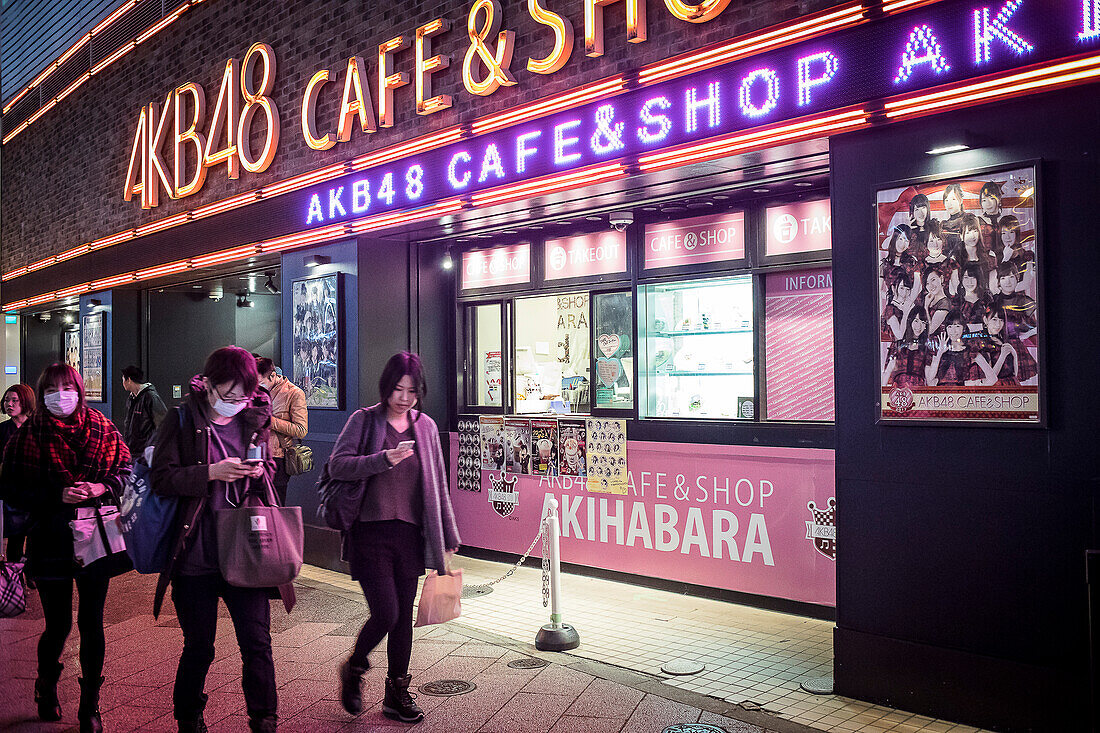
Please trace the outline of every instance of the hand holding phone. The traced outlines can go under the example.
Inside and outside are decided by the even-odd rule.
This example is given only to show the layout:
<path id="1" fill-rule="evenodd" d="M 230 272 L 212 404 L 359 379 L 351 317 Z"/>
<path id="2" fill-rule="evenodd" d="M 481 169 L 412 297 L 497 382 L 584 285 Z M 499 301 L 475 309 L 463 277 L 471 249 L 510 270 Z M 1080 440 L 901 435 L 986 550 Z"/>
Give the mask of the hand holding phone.
<path id="1" fill-rule="evenodd" d="M 395 448 L 384 451 L 387 461 L 391 467 L 396 465 L 407 458 L 413 455 L 413 448 L 416 442 L 412 440 L 406 440 L 398 443 Z"/>
<path id="2" fill-rule="evenodd" d="M 413 450 L 415 444 L 415 440 L 406 440 L 398 443 L 395 449 L 401 451 L 408 450 Z"/>

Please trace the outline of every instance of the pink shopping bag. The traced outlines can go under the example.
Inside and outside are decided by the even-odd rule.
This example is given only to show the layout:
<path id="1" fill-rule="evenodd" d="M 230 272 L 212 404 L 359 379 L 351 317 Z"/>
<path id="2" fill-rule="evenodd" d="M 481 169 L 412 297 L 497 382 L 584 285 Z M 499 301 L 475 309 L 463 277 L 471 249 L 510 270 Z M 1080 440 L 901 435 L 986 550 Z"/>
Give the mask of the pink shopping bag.
<path id="1" fill-rule="evenodd" d="M 453 569 L 450 575 L 438 575 L 435 570 L 430 570 L 425 579 L 420 599 L 415 627 L 442 623 L 459 617 L 461 612 L 462 569 Z"/>

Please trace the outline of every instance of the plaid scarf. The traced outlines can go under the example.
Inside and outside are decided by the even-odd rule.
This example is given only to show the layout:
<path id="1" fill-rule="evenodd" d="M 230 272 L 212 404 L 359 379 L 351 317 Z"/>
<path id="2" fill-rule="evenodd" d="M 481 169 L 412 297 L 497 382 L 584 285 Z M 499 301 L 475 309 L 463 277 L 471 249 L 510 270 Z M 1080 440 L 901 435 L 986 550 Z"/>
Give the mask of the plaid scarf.
<path id="1" fill-rule="evenodd" d="M 80 481 L 102 482 L 109 476 L 115 475 L 132 461 L 129 451 L 116 427 L 100 411 L 83 406 L 68 419 L 58 419 L 44 409 L 37 411 L 23 427 L 14 434 L 6 447 L 4 457 L 5 468 L 21 476 L 23 480 L 41 481 L 51 486 L 62 487 L 71 486 Z"/>

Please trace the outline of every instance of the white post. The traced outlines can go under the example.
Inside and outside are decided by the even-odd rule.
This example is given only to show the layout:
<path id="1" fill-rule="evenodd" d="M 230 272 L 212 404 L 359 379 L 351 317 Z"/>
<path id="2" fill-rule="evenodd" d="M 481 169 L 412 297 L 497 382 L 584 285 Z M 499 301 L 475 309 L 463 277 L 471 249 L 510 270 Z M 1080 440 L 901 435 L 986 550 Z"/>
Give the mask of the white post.
<path id="1" fill-rule="evenodd" d="M 551 623 L 542 626 L 536 636 L 535 645 L 537 649 L 544 651 L 564 651 L 576 648 L 580 644 L 578 632 L 575 628 L 562 622 L 560 576 L 560 528 L 558 518 L 558 500 L 553 496 L 549 500 L 549 513 L 543 520 L 544 524 L 543 530 L 549 534 L 549 572 L 551 612 Z"/>

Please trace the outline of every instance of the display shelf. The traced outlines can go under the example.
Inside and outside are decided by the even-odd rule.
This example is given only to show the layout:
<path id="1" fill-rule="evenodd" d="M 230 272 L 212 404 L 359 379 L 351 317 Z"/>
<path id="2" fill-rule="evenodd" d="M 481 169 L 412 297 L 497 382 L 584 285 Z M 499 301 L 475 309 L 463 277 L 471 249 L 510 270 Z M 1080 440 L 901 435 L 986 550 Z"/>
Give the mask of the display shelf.
<path id="1" fill-rule="evenodd" d="M 753 371 L 697 371 L 675 370 L 655 370 L 655 374 L 661 376 L 695 377 L 706 376 L 753 376 Z"/>
<path id="2" fill-rule="evenodd" d="M 745 328 L 713 330 L 713 329 L 700 330 L 666 331 L 655 331 L 649 332 L 648 336 L 657 337 L 692 336 L 701 335 L 752 333 L 753 329 L 750 326 Z"/>

